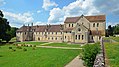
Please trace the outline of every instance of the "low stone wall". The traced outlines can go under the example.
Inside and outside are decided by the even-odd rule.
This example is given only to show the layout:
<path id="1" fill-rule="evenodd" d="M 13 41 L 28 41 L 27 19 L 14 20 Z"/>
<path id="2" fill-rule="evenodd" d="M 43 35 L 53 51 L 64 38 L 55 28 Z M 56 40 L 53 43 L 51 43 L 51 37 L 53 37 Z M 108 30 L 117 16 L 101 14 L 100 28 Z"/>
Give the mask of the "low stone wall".
<path id="1" fill-rule="evenodd" d="M 100 42 L 101 50 L 99 55 L 98 53 L 94 62 L 94 66 L 92 67 L 105 67 L 105 54 L 104 49 L 103 38 L 101 38 Z"/>

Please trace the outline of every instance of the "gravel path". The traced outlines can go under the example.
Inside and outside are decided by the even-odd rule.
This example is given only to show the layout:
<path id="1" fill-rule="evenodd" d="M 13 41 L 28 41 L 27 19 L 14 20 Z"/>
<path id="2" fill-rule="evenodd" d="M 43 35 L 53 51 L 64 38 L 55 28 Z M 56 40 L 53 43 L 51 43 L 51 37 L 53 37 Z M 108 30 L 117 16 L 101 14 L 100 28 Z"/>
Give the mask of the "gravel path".
<path id="1" fill-rule="evenodd" d="M 83 48 L 79 48 L 67 47 L 61 47 L 49 46 L 38 46 L 36 47 L 47 48 L 53 48 L 64 49 L 81 49 Z"/>
<path id="2" fill-rule="evenodd" d="M 80 58 L 79 60 L 79 56 L 78 56 L 75 58 L 65 66 L 63 67 L 85 67 L 83 64 L 83 62 Z"/>

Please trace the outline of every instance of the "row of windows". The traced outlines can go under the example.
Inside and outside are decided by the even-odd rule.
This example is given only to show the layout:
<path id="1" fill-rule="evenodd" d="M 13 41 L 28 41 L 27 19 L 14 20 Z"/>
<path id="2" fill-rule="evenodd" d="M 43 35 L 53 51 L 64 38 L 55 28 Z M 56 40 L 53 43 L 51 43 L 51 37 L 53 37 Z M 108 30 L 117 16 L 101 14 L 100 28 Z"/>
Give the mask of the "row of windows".
<path id="1" fill-rule="evenodd" d="M 58 40 L 58 37 L 48 37 L 48 40 Z M 38 36 L 38 40 L 42 40 L 39 38 Z M 61 38 L 60 38 L 61 40 L 63 39 Z"/>
<path id="2" fill-rule="evenodd" d="M 93 23 L 93 27 L 99 27 L 99 23 L 98 22 L 96 26 L 96 23 Z"/>
<path id="3" fill-rule="evenodd" d="M 40 33 L 45 34 L 59 34 L 56 32 L 36 32 L 36 34 L 42 34 Z M 62 32 L 59 33 L 62 34 Z M 35 33 L 34 32 L 34 34 L 35 34 Z"/>
<path id="4" fill-rule="evenodd" d="M 83 34 L 81 39 L 81 35 L 76 35 L 75 39 L 78 40 L 82 39 L 83 40 L 84 39 L 84 35 Z"/>

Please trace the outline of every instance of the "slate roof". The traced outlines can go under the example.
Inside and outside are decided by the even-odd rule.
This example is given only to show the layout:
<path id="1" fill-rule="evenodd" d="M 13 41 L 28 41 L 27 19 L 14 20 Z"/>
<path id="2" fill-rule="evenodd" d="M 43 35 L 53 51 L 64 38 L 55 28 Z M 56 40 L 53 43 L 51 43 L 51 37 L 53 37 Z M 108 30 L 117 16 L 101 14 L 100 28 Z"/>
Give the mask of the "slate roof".
<path id="1" fill-rule="evenodd" d="M 105 21 L 106 18 L 105 15 L 98 15 L 94 16 L 84 16 L 85 18 L 91 22 L 104 21 Z M 78 17 L 67 17 L 65 21 L 64 22 L 64 23 L 68 23 L 72 22 L 76 23 L 81 17 L 82 16 Z"/>
<path id="2" fill-rule="evenodd" d="M 63 29 L 63 25 L 38 25 L 40 26 L 36 25 L 38 26 L 22 26 L 19 30 L 18 28 L 17 32 L 25 32 L 33 30 L 36 32 L 46 32 L 44 31 L 51 32 L 59 32 Z"/>

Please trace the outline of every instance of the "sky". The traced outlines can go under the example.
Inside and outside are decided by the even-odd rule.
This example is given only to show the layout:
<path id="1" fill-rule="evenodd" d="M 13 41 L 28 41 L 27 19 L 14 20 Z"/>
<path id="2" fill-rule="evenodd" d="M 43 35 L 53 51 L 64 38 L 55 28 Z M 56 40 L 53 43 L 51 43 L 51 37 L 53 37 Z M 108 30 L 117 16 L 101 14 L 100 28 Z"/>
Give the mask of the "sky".
<path id="1" fill-rule="evenodd" d="M 91 15 L 106 15 L 106 28 L 108 25 L 112 25 L 113 26 L 119 23 L 119 7 L 118 0 L 0 0 L 0 11 L 1 9 L 3 13 L 5 18 L 7 18 L 10 23 L 11 26 L 13 27 L 17 27 L 19 28 L 25 24 L 26 25 L 33 23 L 34 25 L 38 25 L 55 24 L 63 24 L 66 17 L 70 17 L 81 16 L 83 14 L 84 16 Z"/>

